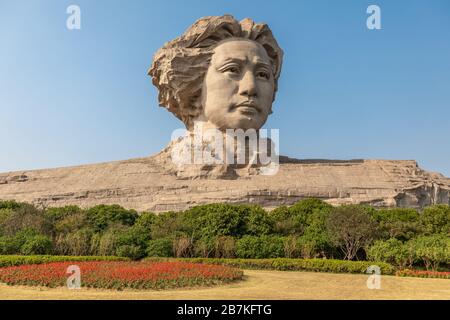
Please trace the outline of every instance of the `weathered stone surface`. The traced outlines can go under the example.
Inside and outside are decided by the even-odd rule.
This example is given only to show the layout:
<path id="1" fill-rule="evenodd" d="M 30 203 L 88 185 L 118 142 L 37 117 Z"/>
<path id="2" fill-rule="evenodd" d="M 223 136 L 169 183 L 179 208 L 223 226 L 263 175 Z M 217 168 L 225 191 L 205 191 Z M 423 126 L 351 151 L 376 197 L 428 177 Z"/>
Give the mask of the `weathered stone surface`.
<path id="1" fill-rule="evenodd" d="M 208 178 L 186 179 L 167 169 L 164 151 L 154 156 L 121 161 L 64 168 L 4 173 L 0 175 L 0 200 L 13 199 L 46 206 L 62 206 L 72 204 L 88 207 L 100 204 L 117 204 L 142 211 L 147 210 L 158 212 L 173 210 L 182 210 L 198 204 L 221 202 L 234 203 L 255 203 L 269 209 L 281 205 L 288 205 L 307 197 L 316 197 L 335 205 L 354 203 L 362 203 L 386 207 L 419 207 L 439 203 L 450 204 L 450 179 L 440 174 L 427 172 L 419 168 L 416 161 L 365 160 L 299 160 L 282 157 L 279 172 L 273 176 L 252 175 L 221 178 Z"/>

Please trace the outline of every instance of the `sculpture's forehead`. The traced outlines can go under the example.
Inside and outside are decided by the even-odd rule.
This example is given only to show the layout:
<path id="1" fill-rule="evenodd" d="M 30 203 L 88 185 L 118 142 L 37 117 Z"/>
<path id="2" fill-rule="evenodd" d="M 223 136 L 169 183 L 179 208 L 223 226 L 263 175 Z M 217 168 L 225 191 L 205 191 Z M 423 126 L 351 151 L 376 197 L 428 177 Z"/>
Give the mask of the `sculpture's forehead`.
<path id="1" fill-rule="evenodd" d="M 255 63 L 259 63 L 259 62 L 268 64 L 272 63 L 266 51 L 261 44 L 251 40 L 246 39 L 242 39 L 236 38 L 237 39 L 232 39 L 219 44 L 215 49 L 212 59 L 213 63 L 219 63 L 224 62 L 230 59 L 235 59 L 254 62 Z"/>

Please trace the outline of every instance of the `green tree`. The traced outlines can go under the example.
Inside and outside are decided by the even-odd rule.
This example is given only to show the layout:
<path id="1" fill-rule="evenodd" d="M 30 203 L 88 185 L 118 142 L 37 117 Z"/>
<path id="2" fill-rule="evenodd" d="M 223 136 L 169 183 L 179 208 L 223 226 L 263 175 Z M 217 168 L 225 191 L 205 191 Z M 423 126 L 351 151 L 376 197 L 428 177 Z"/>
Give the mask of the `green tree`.
<path id="1" fill-rule="evenodd" d="M 21 254 L 26 255 L 45 255 L 52 254 L 53 252 L 53 243 L 51 239 L 47 236 L 43 235 L 36 235 L 32 237 L 27 239 L 23 245 L 22 245 L 20 250 Z"/>
<path id="2" fill-rule="evenodd" d="M 277 258 L 284 257 L 285 253 L 284 249 L 285 239 L 284 237 L 272 235 L 256 236 L 250 236 L 246 235 L 237 241 L 236 248 L 236 254 L 238 258 L 251 258 L 255 259 L 270 258 Z"/>
<path id="3" fill-rule="evenodd" d="M 417 236 L 421 233 L 420 216 L 418 211 L 414 209 L 402 208 L 394 208 L 390 209 L 382 209 L 373 211 L 372 216 L 379 224 L 380 228 L 381 236 L 386 239 L 394 238 L 405 241 Z"/>
<path id="4" fill-rule="evenodd" d="M 247 226 L 247 218 L 252 208 L 251 206 L 241 206 L 225 204 L 208 204 L 194 207 L 184 212 L 183 217 L 183 223 L 188 229 L 188 234 L 194 235 L 194 238 L 222 236 L 230 236 L 239 237 L 245 234 Z M 254 216 L 256 218 L 251 221 L 252 225 L 250 227 L 255 233 L 258 229 L 264 229 L 266 226 L 264 222 L 258 225 L 258 221 L 256 219 L 259 213 L 255 211 Z"/>
<path id="5" fill-rule="evenodd" d="M 433 205 L 435 206 L 426 207 L 423 211 L 420 216 L 420 221 L 426 235 L 439 234 L 437 233 L 444 234 L 450 236 L 450 205 Z"/>
<path id="6" fill-rule="evenodd" d="M 450 239 L 446 235 L 437 234 L 429 236 L 422 236 L 414 239 L 415 247 L 417 258 L 423 261 L 427 270 L 431 270 L 436 271 L 441 264 L 448 263 L 450 262 Z"/>
<path id="7" fill-rule="evenodd" d="M 415 249 L 411 250 L 410 247 L 410 243 L 404 243 L 396 238 L 392 238 L 387 240 L 379 240 L 374 242 L 367 250 L 367 254 L 369 259 L 375 261 L 381 261 L 400 266 L 402 268 L 409 266 L 411 267 L 415 259 Z"/>
<path id="8" fill-rule="evenodd" d="M 355 258 L 359 250 L 370 245 L 377 236 L 378 230 L 377 232 L 378 225 L 371 217 L 369 213 L 371 210 L 364 206 L 356 205 L 345 205 L 333 209 L 328 218 L 326 223 L 328 232 L 333 243 L 341 249 L 344 255 L 344 259 L 351 260 Z"/>
<path id="9" fill-rule="evenodd" d="M 19 231 L 27 229 L 31 229 L 41 234 L 48 235 L 52 233 L 53 226 L 51 222 L 42 210 L 40 210 L 29 204 L 22 204 L 18 207 L 17 207 L 8 213 L 4 218 L 0 225 L 0 229 L 4 235 L 13 236 Z"/>
<path id="10" fill-rule="evenodd" d="M 87 221 L 98 233 L 107 229 L 109 225 L 117 223 L 130 226 L 133 225 L 138 217 L 138 213 L 134 210 L 128 210 L 118 205 L 97 205 L 87 210 Z"/>

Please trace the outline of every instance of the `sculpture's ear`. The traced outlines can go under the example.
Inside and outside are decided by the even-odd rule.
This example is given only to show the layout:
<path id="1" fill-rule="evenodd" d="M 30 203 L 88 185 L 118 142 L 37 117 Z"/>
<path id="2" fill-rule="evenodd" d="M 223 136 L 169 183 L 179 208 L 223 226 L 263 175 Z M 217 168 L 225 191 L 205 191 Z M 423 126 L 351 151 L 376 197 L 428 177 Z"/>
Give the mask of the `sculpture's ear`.
<path id="1" fill-rule="evenodd" d="M 202 108 L 202 97 L 201 93 L 194 95 L 191 100 L 191 104 L 193 108 L 193 109 L 197 110 L 201 110 Z"/>

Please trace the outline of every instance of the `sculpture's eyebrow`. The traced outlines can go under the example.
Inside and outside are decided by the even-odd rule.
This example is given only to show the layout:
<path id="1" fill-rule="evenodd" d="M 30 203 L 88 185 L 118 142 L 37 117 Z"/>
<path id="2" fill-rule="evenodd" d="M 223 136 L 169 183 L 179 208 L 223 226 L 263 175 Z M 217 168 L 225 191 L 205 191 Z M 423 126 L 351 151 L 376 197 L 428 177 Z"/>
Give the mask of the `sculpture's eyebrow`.
<path id="1" fill-rule="evenodd" d="M 258 59 L 256 62 L 256 66 L 258 67 L 262 66 L 267 68 L 270 69 L 271 69 L 272 65 L 271 64 L 266 62 L 263 60 Z"/>
<path id="2" fill-rule="evenodd" d="M 232 58 L 227 58 L 222 61 L 219 61 L 219 64 L 223 66 L 224 65 L 228 63 L 235 62 L 237 62 L 241 64 L 245 64 L 250 59 L 246 58 L 240 58 L 234 57 Z M 270 69 L 271 68 L 271 64 L 261 59 L 256 59 L 256 61 L 254 61 L 257 67 L 265 67 Z"/>
<path id="3" fill-rule="evenodd" d="M 246 63 L 248 59 L 244 58 L 238 58 L 234 57 L 232 58 L 227 58 L 221 61 L 219 61 L 220 66 L 221 65 L 224 65 L 231 62 L 240 62 L 238 63 L 242 64 Z"/>

